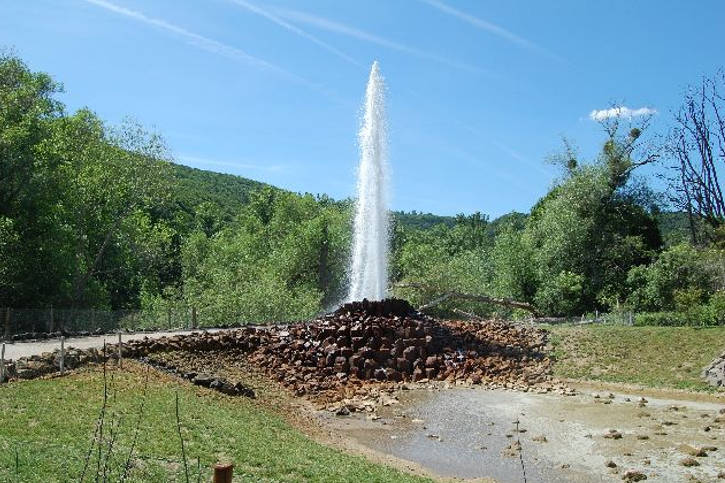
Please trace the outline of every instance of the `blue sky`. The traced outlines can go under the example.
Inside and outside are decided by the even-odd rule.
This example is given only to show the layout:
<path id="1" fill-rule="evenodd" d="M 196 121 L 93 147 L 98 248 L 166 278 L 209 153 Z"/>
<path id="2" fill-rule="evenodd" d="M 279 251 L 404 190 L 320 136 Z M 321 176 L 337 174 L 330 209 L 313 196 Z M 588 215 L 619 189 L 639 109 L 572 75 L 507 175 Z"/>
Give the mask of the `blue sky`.
<path id="1" fill-rule="evenodd" d="M 725 64 L 722 35 L 725 2 L 719 1 L 527 1 L 399 0 L 360 1 L 318 0 L 296 1 L 274 0 L 1 0 L 0 5 L 0 46 L 11 47 L 35 69 L 49 72 L 66 87 L 61 99 L 73 110 L 87 105 L 112 124 L 129 115 L 164 135 L 177 162 L 204 169 L 237 174 L 300 192 L 326 193 L 339 199 L 353 194 L 357 157 L 356 134 L 368 70 L 373 60 L 379 60 L 388 88 L 394 208 L 446 214 L 479 211 L 495 216 L 514 210 L 525 211 L 550 187 L 558 172 L 543 161 L 560 148 L 562 135 L 575 142 L 584 158 L 595 155 L 603 138 L 602 128 L 589 115 L 618 101 L 632 109 L 654 109 L 653 132 L 665 130 L 686 86 Z"/>

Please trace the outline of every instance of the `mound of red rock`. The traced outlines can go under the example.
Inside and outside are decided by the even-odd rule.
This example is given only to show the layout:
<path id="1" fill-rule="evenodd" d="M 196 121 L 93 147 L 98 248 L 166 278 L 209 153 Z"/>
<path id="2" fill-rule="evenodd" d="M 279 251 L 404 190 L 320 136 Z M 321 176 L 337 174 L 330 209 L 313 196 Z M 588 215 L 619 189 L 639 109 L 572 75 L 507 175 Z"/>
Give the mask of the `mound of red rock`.
<path id="1" fill-rule="evenodd" d="M 439 321 L 416 312 L 405 300 L 389 299 L 378 302 L 361 301 L 344 305 L 334 312 L 307 323 L 259 328 L 249 327 L 214 333 L 205 332 L 124 343 L 122 349 L 123 357 L 142 358 L 154 362 L 154 354 L 165 353 L 163 360 L 166 367 L 183 375 L 191 369 L 197 371 L 207 361 L 224 356 L 224 360 L 244 361 L 262 369 L 298 394 L 314 394 L 358 386 L 367 381 L 464 381 L 474 384 L 485 382 L 508 387 L 527 385 L 547 381 L 550 362 L 544 352 L 545 332 L 539 329 L 492 321 L 479 322 Z M 57 366 L 57 354 L 48 354 L 48 364 L 25 371 L 28 361 L 17 361 L 13 368 L 17 377 L 33 377 L 54 371 Z M 100 357 L 114 358 L 119 350 L 112 344 L 102 356 L 94 350 L 94 361 Z M 86 355 L 83 351 L 72 351 L 71 363 L 66 362 L 66 367 L 71 368 Z"/>
<path id="2" fill-rule="evenodd" d="M 274 374 L 285 385 L 294 387 L 298 393 L 314 392 L 333 388 L 350 380 L 405 381 L 438 380 L 479 382 L 486 381 L 506 384 L 543 382 L 548 378 L 549 361 L 543 352 L 546 334 L 539 329 L 519 327 L 500 322 L 441 322 L 418 313 L 406 301 L 390 299 L 379 302 L 357 302 L 345 305 L 333 313 L 307 324 L 292 325 L 282 330 L 268 331 L 269 340 L 250 353 L 249 359 Z"/>

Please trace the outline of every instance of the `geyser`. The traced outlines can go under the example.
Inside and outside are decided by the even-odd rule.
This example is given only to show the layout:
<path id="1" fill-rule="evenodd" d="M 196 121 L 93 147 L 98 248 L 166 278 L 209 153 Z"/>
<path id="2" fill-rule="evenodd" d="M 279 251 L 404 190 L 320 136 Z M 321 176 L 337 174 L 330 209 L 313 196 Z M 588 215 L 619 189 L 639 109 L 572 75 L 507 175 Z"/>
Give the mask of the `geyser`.
<path id="1" fill-rule="evenodd" d="M 387 131 L 385 111 L 385 85 L 376 60 L 372 66 L 367 84 L 362 122 L 358 136 L 360 155 L 357 186 L 357 198 L 355 208 L 354 229 L 350 275 L 349 301 L 362 300 L 382 300 L 386 297 L 388 277 L 389 221 L 388 204 L 388 192 L 389 170 L 387 160 Z"/>

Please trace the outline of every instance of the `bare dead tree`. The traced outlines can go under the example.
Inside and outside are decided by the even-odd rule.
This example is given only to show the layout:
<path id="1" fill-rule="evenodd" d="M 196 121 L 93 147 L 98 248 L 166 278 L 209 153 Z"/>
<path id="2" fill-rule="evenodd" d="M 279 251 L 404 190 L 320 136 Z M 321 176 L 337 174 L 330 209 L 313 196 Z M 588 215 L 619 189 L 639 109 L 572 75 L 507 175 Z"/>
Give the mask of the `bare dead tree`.
<path id="1" fill-rule="evenodd" d="M 672 159 L 670 183 L 672 189 L 670 198 L 674 205 L 688 214 L 692 241 L 696 243 L 702 242 L 704 235 L 698 227 L 699 221 L 716 230 L 725 222 L 725 199 L 719 179 L 719 173 L 725 160 L 725 70 L 721 70 L 711 77 L 703 77 L 699 85 L 688 87 L 682 105 L 675 115 L 675 126 L 670 132 L 667 145 L 669 154 Z"/>
<path id="2" fill-rule="evenodd" d="M 530 312 L 535 315 L 539 315 L 536 307 L 526 302 L 517 301 L 509 298 L 504 298 L 494 297 L 482 294 L 473 294 L 455 291 L 448 291 L 437 296 L 430 302 L 417 308 L 418 311 L 424 311 L 450 299 L 461 299 L 484 303 L 504 306 L 515 309 L 521 309 Z M 398 288 L 411 288 L 428 291 L 434 290 L 434 288 L 423 284 L 412 282 L 394 284 Z"/>

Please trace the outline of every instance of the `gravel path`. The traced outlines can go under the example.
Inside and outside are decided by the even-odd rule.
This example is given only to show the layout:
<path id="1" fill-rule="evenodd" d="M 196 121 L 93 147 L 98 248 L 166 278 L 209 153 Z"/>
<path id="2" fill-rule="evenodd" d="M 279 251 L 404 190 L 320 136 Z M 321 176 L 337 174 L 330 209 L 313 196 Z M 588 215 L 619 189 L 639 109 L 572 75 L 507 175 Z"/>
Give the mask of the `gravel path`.
<path id="1" fill-rule="evenodd" d="M 55 350 L 60 348 L 60 339 L 50 339 L 46 340 L 27 341 L 11 343 L 6 343 L 5 356 L 5 360 L 14 360 L 20 357 L 25 357 Z M 98 348 L 103 346 L 104 340 L 110 343 L 116 343 L 118 340 L 118 334 L 108 334 L 99 336 L 75 337 L 66 338 L 65 343 L 66 348 L 72 347 L 81 349 Z M 147 338 L 156 339 L 164 336 L 179 335 L 185 335 L 194 332 L 190 330 L 182 330 L 178 331 L 168 331 L 135 333 L 126 333 L 122 334 L 122 341 L 127 341 Z M 208 332 L 217 332 L 225 329 L 207 329 Z"/>

